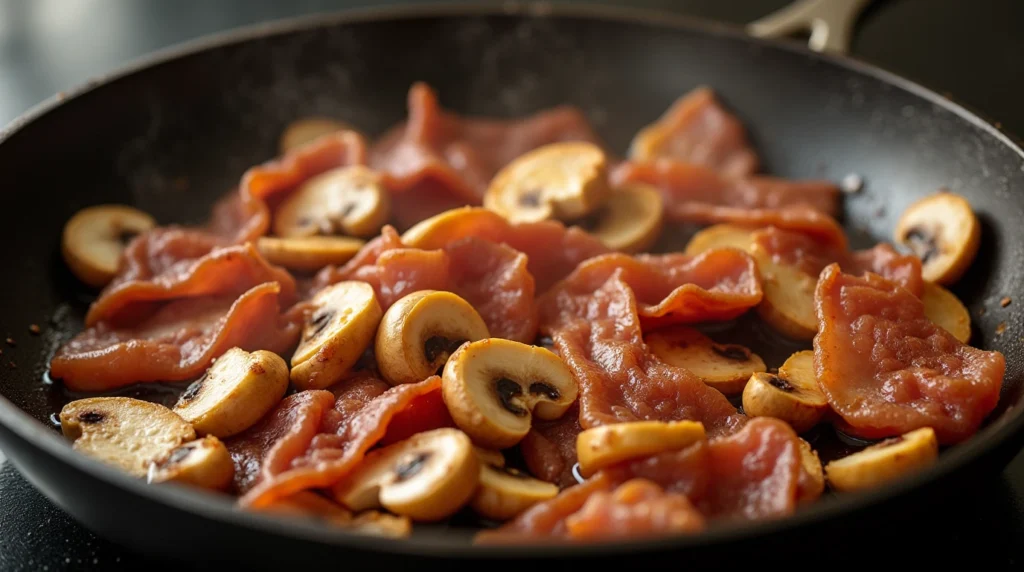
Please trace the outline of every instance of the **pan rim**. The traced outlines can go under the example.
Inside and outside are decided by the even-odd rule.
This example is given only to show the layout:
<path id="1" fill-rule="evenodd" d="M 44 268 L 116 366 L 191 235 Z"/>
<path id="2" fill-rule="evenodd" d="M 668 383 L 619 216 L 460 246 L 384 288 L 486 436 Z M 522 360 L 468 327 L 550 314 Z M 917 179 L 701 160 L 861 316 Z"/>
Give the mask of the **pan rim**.
<path id="1" fill-rule="evenodd" d="M 754 537 L 778 534 L 876 506 L 948 476 L 1002 447 L 1019 446 L 1024 428 L 1024 414 L 1016 412 L 985 427 L 970 440 L 943 454 L 933 468 L 880 490 L 828 499 L 780 520 L 715 526 L 700 535 L 577 546 L 538 544 L 511 546 L 468 546 L 464 538 L 443 533 L 400 540 L 372 537 L 240 510 L 221 496 L 172 486 L 154 487 L 73 451 L 61 437 L 0 394 L 0 424 L 31 445 L 89 475 L 175 509 L 186 511 L 216 522 L 334 546 L 338 548 L 446 558 L 560 558 L 597 557 L 637 551 L 676 551 L 699 545 L 718 545 Z M 0 153 L 4 142 L 62 104 L 130 75 L 203 52 L 265 38 L 359 22 L 433 17 L 499 16 L 556 17 L 635 23 L 688 33 L 736 40 L 809 58 L 878 80 L 940 107 L 988 133 L 1024 160 L 1024 151 L 1015 138 L 988 122 L 983 115 L 914 81 L 852 57 L 814 52 L 792 41 L 752 38 L 737 26 L 663 11 L 625 7 L 564 4 L 553 6 L 544 2 L 513 2 L 501 6 L 452 3 L 410 6 L 372 7 L 306 15 L 245 26 L 194 39 L 147 54 L 68 91 L 48 98 L 0 129 Z"/>

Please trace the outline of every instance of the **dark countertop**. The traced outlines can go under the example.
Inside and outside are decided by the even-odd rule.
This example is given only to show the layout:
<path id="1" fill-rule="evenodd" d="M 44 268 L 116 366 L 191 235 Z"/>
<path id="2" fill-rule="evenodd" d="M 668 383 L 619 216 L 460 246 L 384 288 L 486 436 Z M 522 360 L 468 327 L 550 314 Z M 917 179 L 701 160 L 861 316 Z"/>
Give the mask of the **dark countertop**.
<path id="1" fill-rule="evenodd" d="M 41 100 L 156 49 L 210 33 L 266 20 L 359 6 L 422 2 L 350 0 L 217 0 L 75 0 L 0 0 L 0 126 Z M 1019 0 L 878 0 L 861 19 L 853 42 L 853 55 L 918 81 L 982 113 L 1011 133 L 1024 135 L 1024 109 L 1018 97 L 1024 88 L 1024 70 L 1020 67 L 1024 38 L 1018 27 L 1024 20 L 1024 2 Z M 1024 453 L 1001 474 L 977 482 L 962 493 L 915 514 L 892 515 L 878 528 L 877 539 L 903 539 L 894 546 L 947 562 L 949 558 L 969 551 L 973 558 L 989 559 L 1000 569 L 1020 569 L 1024 560 Z M 127 569 L 164 569 L 171 565 L 150 560 L 91 535 L 43 498 L 5 460 L 0 451 L 0 570 Z M 599 2 L 661 8 L 732 23 L 745 23 L 785 4 L 786 0 L 623 0 Z"/>

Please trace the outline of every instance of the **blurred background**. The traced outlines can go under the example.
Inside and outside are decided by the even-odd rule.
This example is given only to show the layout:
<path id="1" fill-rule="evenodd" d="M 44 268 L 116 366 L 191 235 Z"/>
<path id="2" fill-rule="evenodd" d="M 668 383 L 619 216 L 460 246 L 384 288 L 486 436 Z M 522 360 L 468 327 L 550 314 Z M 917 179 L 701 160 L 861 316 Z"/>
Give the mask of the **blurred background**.
<path id="1" fill-rule="evenodd" d="M 0 0 L 0 128 L 39 102 L 116 69 L 155 50 L 217 32 L 276 19 L 353 8 L 431 2 L 419 0 Z M 861 16 L 853 35 L 851 55 L 917 81 L 981 113 L 1012 134 L 1024 137 L 1024 108 L 1019 101 L 1024 88 L 1024 33 L 1024 0 L 875 0 Z M 176 563 L 153 562 L 92 536 L 55 508 L 21 478 L 0 452 L 0 570 L 126 569 L 180 569 Z M 952 542 L 994 559 L 1002 569 L 1020 569 L 1024 553 L 1024 455 L 1020 455 L 1007 471 L 936 508 L 937 515 L 894 515 L 890 529 L 931 527 L 939 548 Z M 790 0 L 593 0 L 589 3 L 664 10 L 743 26 L 788 4 Z"/>

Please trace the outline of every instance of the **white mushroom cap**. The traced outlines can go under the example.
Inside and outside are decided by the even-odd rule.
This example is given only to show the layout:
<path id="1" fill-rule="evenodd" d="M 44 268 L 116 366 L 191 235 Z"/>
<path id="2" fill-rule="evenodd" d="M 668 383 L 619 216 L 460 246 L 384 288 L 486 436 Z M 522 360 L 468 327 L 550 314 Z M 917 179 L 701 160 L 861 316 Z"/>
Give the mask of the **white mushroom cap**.
<path id="1" fill-rule="evenodd" d="M 529 431 L 533 414 L 542 419 L 555 419 L 561 416 L 577 399 L 578 387 L 570 371 L 556 355 L 548 350 L 504 339 L 489 338 L 464 345 L 449 358 L 442 377 L 442 391 L 445 402 L 456 424 L 481 446 L 497 448 L 507 448 L 519 442 Z"/>

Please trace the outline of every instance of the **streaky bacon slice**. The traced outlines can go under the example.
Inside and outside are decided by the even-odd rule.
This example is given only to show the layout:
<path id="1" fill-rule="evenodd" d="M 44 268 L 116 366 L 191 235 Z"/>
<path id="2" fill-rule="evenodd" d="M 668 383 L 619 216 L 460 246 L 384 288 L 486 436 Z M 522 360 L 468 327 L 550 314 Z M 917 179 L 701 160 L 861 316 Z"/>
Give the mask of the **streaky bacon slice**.
<path id="1" fill-rule="evenodd" d="M 786 423 L 772 418 L 754 418 L 733 434 L 712 439 L 684 449 L 626 462 L 602 470 L 582 484 L 568 488 L 553 499 L 535 505 L 499 529 L 478 534 L 477 542 L 488 543 L 537 541 L 544 537 L 560 540 L 572 540 L 573 525 L 577 524 L 591 536 L 618 531 L 638 515 L 626 510 L 616 511 L 613 506 L 603 506 L 609 499 L 601 493 L 607 493 L 624 483 L 642 480 L 663 487 L 663 494 L 677 495 L 688 500 L 702 518 L 710 521 L 740 519 L 755 520 L 776 518 L 792 514 L 798 505 L 798 488 L 802 473 L 798 437 Z M 646 527 L 651 521 L 633 524 L 652 533 L 682 532 L 672 527 Z M 689 513 L 682 510 L 682 505 L 674 503 L 680 511 L 680 520 Z M 589 499 L 603 499 L 588 509 Z"/>
<path id="2" fill-rule="evenodd" d="M 705 528 L 705 519 L 684 495 L 664 491 L 658 484 L 642 479 L 630 479 L 610 492 L 598 491 L 592 494 L 578 511 L 566 517 L 565 522 L 568 539 L 578 541 L 598 541 L 700 532 Z"/>
<path id="3" fill-rule="evenodd" d="M 707 167 L 730 177 L 740 177 L 750 175 L 757 171 L 759 160 L 748 141 L 745 129 L 740 121 L 723 108 L 710 88 L 700 86 L 676 100 L 655 123 L 639 131 L 634 138 L 630 150 L 630 159 L 644 161 L 666 158 Z"/>
<path id="4" fill-rule="evenodd" d="M 424 407 L 443 408 L 443 401 L 436 398 L 440 392 L 440 377 L 432 376 L 421 383 L 395 386 L 372 398 L 373 390 L 367 391 L 366 381 L 349 383 L 342 381 L 337 400 L 347 404 L 334 410 L 339 414 L 325 415 L 318 434 L 311 441 L 308 447 L 291 459 L 288 469 L 263 480 L 239 499 L 242 505 L 257 508 L 304 490 L 330 487 L 351 471 L 363 458 L 369 449 L 387 437 L 393 422 L 404 431 L 421 431 L 436 428 L 422 425 L 427 419 L 450 423 L 440 410 L 424 413 Z M 361 408 L 351 401 L 369 398 Z M 415 416 L 400 417 L 405 411 L 416 411 Z"/>
<path id="5" fill-rule="evenodd" d="M 588 312 L 589 295 L 615 275 L 628 284 L 636 301 L 641 324 L 646 329 L 678 323 L 731 320 L 758 304 L 763 294 L 754 261 L 747 253 L 731 248 L 717 248 L 694 256 L 675 254 L 631 256 L 617 253 L 598 256 L 583 262 L 565 279 L 549 291 L 543 308 L 546 327 L 550 328 L 561 322 L 571 321 Z"/>
<path id="6" fill-rule="evenodd" d="M 645 183 L 656 187 L 662 194 L 666 212 L 673 220 L 691 222 L 737 222 L 716 220 L 716 209 L 723 207 L 735 209 L 777 209 L 794 206 L 806 206 L 827 215 L 837 216 L 840 206 L 840 190 L 833 182 L 822 180 L 789 180 L 770 176 L 726 177 L 708 168 L 669 159 L 660 159 L 652 161 L 628 161 L 620 164 L 612 172 L 611 179 L 616 186 L 631 183 Z"/>
<path id="7" fill-rule="evenodd" d="M 50 362 L 50 374 L 75 391 L 104 391 L 138 382 L 187 380 L 197 377 L 223 352 L 235 346 L 248 350 L 264 349 L 280 353 L 287 352 L 298 340 L 300 325 L 291 315 L 279 316 L 279 297 L 282 287 L 276 282 L 257 285 L 240 296 L 190 298 L 167 303 L 139 323 L 130 326 L 114 327 L 102 322 L 88 328 L 61 347 Z"/>
<path id="8" fill-rule="evenodd" d="M 243 495 L 265 479 L 270 479 L 288 469 L 292 459 L 306 450 L 319 428 L 324 415 L 335 403 L 333 393 L 321 390 L 307 390 L 286 397 L 269 413 L 256 424 L 240 434 L 226 439 L 225 444 L 231 455 L 235 469 L 233 485 L 233 494 Z"/>
<path id="9" fill-rule="evenodd" d="M 531 430 L 519 444 L 520 451 L 530 473 L 539 479 L 551 482 L 563 488 L 578 483 L 572 473 L 573 466 L 577 463 L 576 439 L 582 429 L 579 423 L 579 407 L 575 404 L 560 418 L 552 421 L 534 420 Z"/>
<path id="10" fill-rule="evenodd" d="M 438 249 L 458 240 L 471 237 L 506 245 L 526 255 L 528 259 L 528 271 L 534 276 L 537 293 L 543 293 L 556 282 L 569 274 L 580 262 L 610 251 L 600 240 L 577 227 L 567 227 L 556 221 L 512 224 L 496 213 L 483 208 L 467 207 L 443 213 L 433 218 L 422 221 L 402 236 L 402 242 L 409 246 L 424 249 Z"/>
<path id="11" fill-rule="evenodd" d="M 950 444 L 964 440 L 973 434 L 997 403 L 1005 369 L 1005 360 L 1002 353 L 971 348 L 925 317 L 923 303 L 909 291 L 871 272 L 862 278 L 842 273 L 835 263 L 822 271 L 815 294 L 819 331 L 814 339 L 815 365 L 818 381 L 832 408 L 842 419 L 843 430 L 862 438 L 877 439 L 897 435 L 922 427 L 933 427 L 941 444 Z"/>
<path id="12" fill-rule="evenodd" d="M 507 246 L 468 236 L 429 250 L 405 247 L 393 227 L 385 227 L 381 236 L 367 244 L 357 257 L 341 268 L 327 268 L 317 276 L 314 288 L 320 288 L 344 280 L 362 280 L 375 287 L 381 306 L 386 309 L 402 297 L 415 291 L 427 289 L 450 291 L 464 298 L 481 314 L 492 336 L 524 342 L 532 341 L 536 334 L 538 320 L 534 297 L 534 280 L 527 268 L 527 256 Z"/>
<path id="13" fill-rule="evenodd" d="M 132 280 L 123 279 L 108 287 L 91 306 L 85 320 L 86 326 L 94 326 L 102 320 L 116 326 L 137 320 L 139 313 L 154 303 L 176 299 L 209 296 L 238 295 L 256 285 L 273 281 L 280 285 L 279 299 L 282 305 L 288 305 L 296 300 L 296 283 L 292 276 L 284 269 L 270 265 L 250 242 L 238 246 L 218 247 L 197 259 L 184 258 L 163 268 L 159 274 L 147 276 L 139 271 Z"/>
<path id="14" fill-rule="evenodd" d="M 551 334 L 557 352 L 569 367 L 580 387 L 580 424 L 584 429 L 610 423 L 640 420 L 700 420 L 711 435 L 719 435 L 733 430 L 744 421 L 723 394 L 703 383 L 701 379 L 686 369 L 665 364 L 650 353 L 643 340 L 636 298 L 626 275 L 617 269 L 604 283 L 592 290 L 570 278 L 554 288 L 541 299 L 541 330 Z M 737 283 L 727 280 L 718 286 L 681 299 L 689 301 L 728 293 Z M 756 304 L 760 297 L 760 288 L 749 304 Z"/>
<path id="15" fill-rule="evenodd" d="M 868 250 L 850 252 L 818 241 L 811 237 L 798 232 L 769 227 L 755 232 L 751 236 L 752 245 L 755 250 L 768 256 L 777 263 L 794 266 L 811 276 L 818 276 L 825 267 L 832 263 L 838 263 L 851 274 L 858 275 L 868 272 L 872 272 L 896 282 L 919 297 L 923 291 L 924 283 L 921 273 L 921 260 L 915 256 L 898 254 L 890 244 L 881 243 Z"/>
<path id="16" fill-rule="evenodd" d="M 563 141 L 588 141 L 598 143 L 598 138 L 581 112 L 575 108 L 563 106 L 539 112 L 531 116 L 513 120 L 461 116 L 441 109 L 436 93 L 424 83 L 415 83 L 408 93 L 408 120 L 389 131 L 374 144 L 370 152 L 370 165 L 386 174 L 385 183 L 395 193 L 418 194 L 426 189 L 433 195 L 447 194 L 460 204 L 480 204 L 485 190 L 495 172 L 520 155 L 545 144 Z M 429 206 L 427 201 L 416 201 L 422 206 Z"/>

